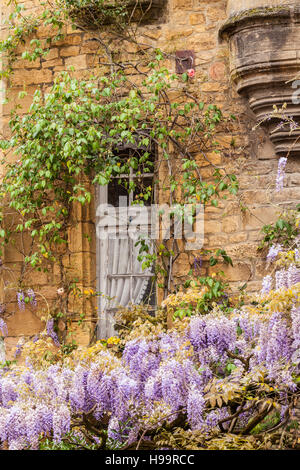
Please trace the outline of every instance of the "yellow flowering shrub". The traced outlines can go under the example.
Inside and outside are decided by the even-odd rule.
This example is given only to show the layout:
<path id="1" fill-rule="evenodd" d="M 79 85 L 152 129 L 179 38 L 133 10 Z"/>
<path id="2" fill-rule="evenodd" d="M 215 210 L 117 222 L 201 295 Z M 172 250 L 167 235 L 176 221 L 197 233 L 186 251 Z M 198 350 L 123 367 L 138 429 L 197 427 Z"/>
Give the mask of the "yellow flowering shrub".
<path id="1" fill-rule="evenodd" d="M 206 286 L 202 287 L 198 286 L 196 283 L 192 282 L 190 287 L 184 291 L 180 291 L 175 294 L 171 294 L 163 301 L 161 305 L 163 309 L 167 312 L 167 317 L 170 325 L 174 316 L 175 312 L 181 309 L 192 309 L 195 313 L 200 299 L 203 298 L 204 294 L 208 292 L 208 288 Z"/>
<path id="2" fill-rule="evenodd" d="M 63 357 L 63 353 L 61 349 L 56 346 L 51 338 L 44 332 L 40 334 L 39 338 L 35 341 L 31 339 L 23 344 L 21 354 L 21 364 L 26 357 L 26 361 L 36 368 L 41 368 L 49 366 L 49 364 L 55 363 L 61 361 Z"/>

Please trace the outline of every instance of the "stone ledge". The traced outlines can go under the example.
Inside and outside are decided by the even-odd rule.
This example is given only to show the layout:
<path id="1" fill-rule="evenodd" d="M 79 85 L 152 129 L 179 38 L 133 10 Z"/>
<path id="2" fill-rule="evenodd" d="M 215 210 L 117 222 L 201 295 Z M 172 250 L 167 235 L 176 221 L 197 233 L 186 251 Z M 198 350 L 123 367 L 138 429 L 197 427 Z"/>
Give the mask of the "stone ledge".
<path id="1" fill-rule="evenodd" d="M 244 10 L 239 13 L 235 15 L 230 16 L 222 26 L 219 31 L 219 35 L 220 39 L 224 39 L 228 35 L 237 30 L 238 27 L 249 26 L 249 22 L 254 24 L 257 20 L 261 23 L 261 20 L 265 21 L 268 18 L 279 22 L 283 20 L 289 21 L 292 13 L 290 7 L 282 5 L 284 6 L 272 7 L 264 7 L 247 10 Z"/>

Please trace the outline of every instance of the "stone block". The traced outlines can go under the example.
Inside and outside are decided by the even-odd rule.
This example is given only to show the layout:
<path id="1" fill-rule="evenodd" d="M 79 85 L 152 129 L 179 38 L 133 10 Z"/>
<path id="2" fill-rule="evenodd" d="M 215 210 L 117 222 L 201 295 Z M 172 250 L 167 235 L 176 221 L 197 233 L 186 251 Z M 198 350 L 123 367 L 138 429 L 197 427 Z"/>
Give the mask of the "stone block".
<path id="1" fill-rule="evenodd" d="M 204 224 L 204 228 L 205 234 L 213 234 L 221 232 L 221 223 L 216 221 L 205 220 Z"/>
<path id="2" fill-rule="evenodd" d="M 66 67 L 68 67 L 73 66 L 76 71 L 78 70 L 82 70 L 87 68 L 86 55 L 87 54 L 83 54 L 72 57 L 66 58 L 65 63 Z"/>
<path id="3" fill-rule="evenodd" d="M 53 79 L 52 71 L 48 69 L 42 69 L 40 70 L 34 70 L 34 72 L 27 70 L 16 70 L 13 76 L 12 81 L 15 86 L 20 86 L 34 84 L 40 84 L 51 83 Z"/>
<path id="4" fill-rule="evenodd" d="M 19 93 L 24 91 L 24 87 L 14 88 L 10 88 L 7 94 L 8 103 L 2 106 L 3 115 L 8 115 L 15 106 L 18 105 L 20 114 L 26 113 L 29 109 L 32 103 L 34 93 L 38 87 L 36 86 L 27 86 L 25 89 L 27 95 L 20 99 L 19 97 Z"/>
<path id="5" fill-rule="evenodd" d="M 243 228 L 246 230 L 261 229 L 264 225 L 269 224 L 275 221 L 278 216 L 279 211 L 277 207 L 269 205 L 270 206 L 255 207 L 250 209 L 243 213 L 242 222 Z"/>
<path id="6" fill-rule="evenodd" d="M 229 216 L 222 220 L 222 231 L 225 231 L 223 232 L 228 233 L 237 232 L 240 227 L 240 217 L 238 216 Z"/>
<path id="7" fill-rule="evenodd" d="M 249 263 L 241 262 L 236 262 L 232 261 L 234 262 L 234 266 L 233 267 L 228 265 L 218 265 L 214 267 L 209 267 L 208 271 L 210 275 L 217 270 L 221 270 L 224 271 L 225 277 L 231 281 L 241 281 L 246 282 L 250 280 L 251 279 L 253 274 L 251 265 Z"/>
<path id="8" fill-rule="evenodd" d="M 173 0 L 173 8 L 175 9 L 177 8 L 182 10 L 188 10 L 193 8 L 193 0 Z"/>
<path id="9" fill-rule="evenodd" d="M 209 72 L 210 78 L 217 81 L 221 81 L 224 80 L 226 73 L 226 67 L 224 63 L 222 62 L 216 62 L 209 68 Z"/>
<path id="10" fill-rule="evenodd" d="M 60 50 L 60 56 L 63 57 L 79 56 L 79 50 L 80 50 L 79 46 L 69 46 L 67 47 L 62 47 Z"/>
<path id="11" fill-rule="evenodd" d="M 55 70 L 57 70 L 57 67 L 62 67 L 62 71 L 63 69 L 63 59 L 59 58 L 55 58 L 57 59 L 50 60 L 42 63 L 42 67 L 45 68 L 50 68 L 55 67 Z"/>
<path id="12" fill-rule="evenodd" d="M 7 317 L 8 336 L 12 337 L 27 335 L 33 335 L 42 331 L 45 326 L 45 322 L 41 321 L 40 317 L 28 309 L 24 311 L 19 311 L 17 305 L 15 305 L 14 315 L 13 313 L 8 319 Z"/>
<path id="13" fill-rule="evenodd" d="M 242 259 L 259 258 L 260 254 L 257 249 L 257 245 L 254 243 L 249 242 L 247 243 L 239 243 L 232 245 L 226 247 L 226 252 L 227 250 L 228 255 L 235 259 Z"/>
<path id="14" fill-rule="evenodd" d="M 206 23 L 205 17 L 203 13 L 192 13 L 191 15 L 190 13 L 189 20 L 191 25 L 201 25 Z M 199 31 L 198 28 L 197 31 Z"/>
<path id="15" fill-rule="evenodd" d="M 43 55 L 42 61 L 49 61 L 58 58 L 59 54 L 59 49 L 56 47 L 52 47 L 48 50 L 50 51 L 44 56 Z"/>
<path id="16" fill-rule="evenodd" d="M 208 6 L 207 10 L 206 11 L 206 15 L 208 20 L 215 23 L 219 23 L 225 20 L 226 18 L 226 13 L 225 8 L 224 8 L 217 6 Z"/>
<path id="17" fill-rule="evenodd" d="M 82 43 L 82 33 L 80 34 L 68 34 L 64 36 L 64 38 L 54 43 L 57 46 L 69 46 L 74 45 L 72 46 L 78 45 Z"/>

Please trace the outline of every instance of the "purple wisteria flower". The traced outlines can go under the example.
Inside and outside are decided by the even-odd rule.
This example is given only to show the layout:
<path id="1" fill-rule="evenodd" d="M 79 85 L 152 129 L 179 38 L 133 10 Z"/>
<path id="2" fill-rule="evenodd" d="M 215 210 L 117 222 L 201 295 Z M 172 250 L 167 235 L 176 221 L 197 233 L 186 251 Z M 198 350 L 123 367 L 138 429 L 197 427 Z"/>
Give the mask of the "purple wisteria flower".
<path id="1" fill-rule="evenodd" d="M 283 189 L 284 183 L 285 169 L 287 162 L 287 158 L 285 157 L 281 157 L 279 160 L 278 165 L 278 169 L 276 181 L 276 191 L 278 192 Z"/>
<path id="2" fill-rule="evenodd" d="M 201 429 L 205 425 L 204 414 L 206 404 L 204 399 L 203 394 L 199 393 L 199 390 L 192 388 L 188 394 L 187 407 L 187 411 L 188 421 L 190 425 L 193 430 Z"/>
<path id="3" fill-rule="evenodd" d="M 61 405 L 54 408 L 53 417 L 53 433 L 54 441 L 58 442 L 62 436 L 63 436 L 70 430 L 71 420 L 70 410 L 65 404 L 61 404 Z"/>
<path id="4" fill-rule="evenodd" d="M 18 291 L 17 294 L 17 299 L 19 310 L 23 311 L 24 309 L 25 311 L 25 297 L 24 292 L 20 291 Z"/>
<path id="5" fill-rule="evenodd" d="M 289 124 L 290 124 L 290 132 L 294 132 L 293 131 L 298 129 L 299 127 L 298 123 L 296 122 L 292 119 Z"/>
<path id="6" fill-rule="evenodd" d="M 294 264 L 290 265 L 287 271 L 287 281 L 288 287 L 290 287 L 300 282 L 300 269 L 295 266 Z"/>
<path id="7" fill-rule="evenodd" d="M 294 350 L 298 352 L 299 359 L 300 361 L 300 306 L 296 307 L 294 306 L 291 310 L 292 326 L 293 338 L 293 342 L 292 347 L 293 345 Z"/>
<path id="8" fill-rule="evenodd" d="M 59 347 L 60 345 L 60 343 L 57 334 L 54 330 L 54 319 L 52 318 L 48 320 L 46 326 L 47 335 L 52 338 L 53 341 L 55 345 Z"/>
<path id="9" fill-rule="evenodd" d="M 242 333 L 246 342 L 249 341 L 253 340 L 258 337 L 260 330 L 260 324 L 259 320 L 255 317 L 251 316 L 246 312 L 234 311 L 235 315 L 234 320 L 235 321 L 237 326 L 242 330 Z"/>
<path id="10" fill-rule="evenodd" d="M 25 342 L 24 338 L 23 338 L 19 340 L 16 346 L 16 347 L 14 355 L 15 358 L 19 357 L 21 355 Z"/>
<path id="11" fill-rule="evenodd" d="M 37 306 L 37 302 L 35 294 L 36 293 L 32 290 L 34 289 L 29 288 L 27 291 L 27 295 L 32 306 L 33 305 L 35 307 Z"/>
<path id="12" fill-rule="evenodd" d="M 2 337 L 6 337 L 8 335 L 8 331 L 7 326 L 5 321 L 0 317 L 0 333 Z"/>
<path id="13" fill-rule="evenodd" d="M 202 257 L 200 256 L 194 258 L 194 262 L 193 262 L 195 274 L 200 274 L 203 262 L 202 264 Z"/>
<path id="14" fill-rule="evenodd" d="M 245 310 L 236 310 L 230 316 L 212 313 L 204 316 L 194 316 L 184 331 L 169 331 L 156 337 L 138 338 L 127 343 L 122 357 L 117 357 L 108 350 L 99 352 L 92 358 L 78 359 L 77 363 L 54 364 L 42 369 L 31 366 L 16 373 L 16 369 L 0 369 L 0 439 L 7 442 L 11 449 L 38 448 L 40 434 L 51 434 L 56 442 L 60 442 L 63 436 L 70 431 L 71 416 L 92 413 L 93 419 L 107 422 L 109 438 L 122 443 L 134 442 L 145 427 L 147 421 L 159 425 L 166 421 L 171 422 L 184 410 L 190 429 L 208 433 L 217 426 L 219 421 L 229 416 L 230 409 L 225 405 L 218 409 L 211 405 L 206 395 L 211 386 L 213 379 L 216 388 L 222 389 L 223 379 L 233 384 L 246 377 L 241 359 L 231 357 L 230 353 L 244 357 L 250 357 L 248 374 L 256 376 L 261 370 L 266 381 L 271 381 L 281 393 L 280 402 L 284 407 L 289 392 L 296 389 L 295 377 L 299 374 L 299 362 L 297 354 L 300 343 L 300 309 L 297 303 L 291 311 L 292 326 L 289 326 L 281 313 L 275 313 L 268 319 L 249 313 Z M 252 411 L 243 413 L 239 419 L 242 426 L 251 419 Z M 47 331 L 52 337 L 54 329 L 54 318 L 48 320 Z M 234 369 L 231 375 L 227 368 L 229 359 Z"/>
<path id="15" fill-rule="evenodd" d="M 269 294 L 272 289 L 272 281 L 273 283 L 272 276 L 270 275 L 268 275 L 263 278 L 262 285 L 261 293 L 262 295 L 266 295 Z"/>
<path id="16" fill-rule="evenodd" d="M 277 290 L 288 287 L 288 279 L 287 272 L 285 269 L 281 269 L 281 270 L 276 271 L 275 275 L 276 289 Z"/>
<path id="17" fill-rule="evenodd" d="M 282 251 L 282 246 L 279 244 L 278 244 L 270 247 L 267 257 L 267 262 L 271 263 L 271 262 L 275 261 L 275 260 L 280 252 Z"/>

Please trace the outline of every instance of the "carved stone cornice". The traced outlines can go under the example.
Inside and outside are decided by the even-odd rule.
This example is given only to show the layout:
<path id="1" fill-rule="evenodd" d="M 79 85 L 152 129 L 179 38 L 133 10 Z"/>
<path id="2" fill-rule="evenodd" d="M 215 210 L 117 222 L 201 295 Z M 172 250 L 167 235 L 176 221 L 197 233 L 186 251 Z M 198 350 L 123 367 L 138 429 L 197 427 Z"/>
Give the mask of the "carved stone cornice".
<path id="1" fill-rule="evenodd" d="M 231 63 L 231 78 L 236 85 L 237 91 L 248 99 L 250 107 L 260 123 L 262 120 L 268 129 L 277 154 L 296 153 L 300 155 L 300 131 L 290 131 L 290 124 L 279 127 L 280 117 L 273 116 L 266 121 L 266 116 L 271 116 L 275 105 L 279 109 L 285 104 L 284 114 L 293 118 L 296 122 L 300 123 L 300 105 L 295 100 L 300 100 L 300 92 L 295 97 L 296 85 L 300 91 L 300 83 L 294 83 L 295 79 L 300 79 L 300 6 L 293 5 L 249 9 L 230 16 L 220 31 L 220 38 L 229 40 Z"/>

